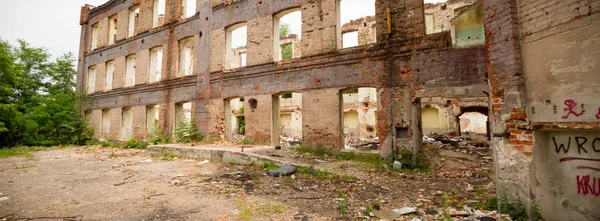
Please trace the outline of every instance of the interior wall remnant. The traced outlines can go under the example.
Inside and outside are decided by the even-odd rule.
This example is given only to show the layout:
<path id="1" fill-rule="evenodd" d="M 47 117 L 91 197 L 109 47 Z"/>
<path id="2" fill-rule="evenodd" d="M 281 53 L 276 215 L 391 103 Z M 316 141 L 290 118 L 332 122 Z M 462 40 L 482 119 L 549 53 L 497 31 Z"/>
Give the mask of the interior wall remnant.
<path id="1" fill-rule="evenodd" d="M 95 89 L 96 79 L 96 67 L 95 65 L 93 66 L 88 67 L 88 72 L 87 81 L 88 79 L 87 86 L 87 93 L 89 94 L 94 93 Z"/>
<path id="2" fill-rule="evenodd" d="M 458 14 L 453 21 L 455 29 L 455 39 L 457 47 L 465 47 L 475 45 L 481 45 L 485 43 L 485 36 L 483 22 L 483 11 L 482 6 L 480 1 L 472 5 L 464 6 L 467 8 L 456 14 Z"/>
<path id="3" fill-rule="evenodd" d="M 297 144 L 301 143 L 302 139 L 302 93 L 284 93 L 282 94 L 277 94 L 272 96 L 273 105 L 272 106 L 273 119 L 271 139 L 272 139 L 272 145 L 283 145 L 288 147 Z"/>
<path id="4" fill-rule="evenodd" d="M 160 106 L 158 105 L 149 105 L 147 106 L 146 107 L 146 130 L 148 134 L 151 134 L 155 132 L 155 130 L 159 129 L 159 114 Z"/>
<path id="5" fill-rule="evenodd" d="M 376 30 L 375 7 L 375 0 L 336 0 L 337 30 L 336 29 L 337 40 L 337 48 L 339 49 L 353 47 L 375 43 L 376 41 Z M 358 8 L 362 10 L 355 10 Z"/>
<path id="6" fill-rule="evenodd" d="M 111 60 L 106 62 L 106 67 L 105 80 L 104 89 L 105 91 L 109 91 L 112 90 L 113 84 L 114 72 L 115 68 L 114 64 L 114 60 Z"/>
<path id="7" fill-rule="evenodd" d="M 194 52 L 194 39 L 193 37 L 189 37 L 184 39 L 180 40 L 179 45 L 180 54 L 179 59 L 180 59 L 179 72 L 179 77 L 193 75 L 194 71 L 194 61 L 195 57 Z"/>
<path id="8" fill-rule="evenodd" d="M 132 137 L 133 119 L 133 111 L 131 107 L 126 107 L 128 108 L 123 108 L 122 112 L 121 139 L 122 141 L 127 140 L 131 138 Z"/>
<path id="9" fill-rule="evenodd" d="M 130 55 L 126 57 L 126 65 L 125 82 L 124 86 L 132 86 L 135 84 L 135 80 L 136 60 L 136 55 Z"/>
<path id="10" fill-rule="evenodd" d="M 110 17 L 109 18 L 109 29 L 108 44 L 114 44 L 116 40 L 117 36 L 117 29 L 118 15 L 116 14 Z"/>
<path id="11" fill-rule="evenodd" d="M 99 23 L 96 23 L 91 26 L 91 36 L 90 51 L 96 49 L 98 46 L 98 37 L 99 27 Z"/>
<path id="12" fill-rule="evenodd" d="M 111 117 L 110 109 L 103 109 L 102 112 L 102 121 L 101 125 L 102 125 L 101 131 L 101 135 L 100 139 L 103 140 L 110 140 L 110 130 L 111 122 L 110 115 Z"/>
<path id="13" fill-rule="evenodd" d="M 161 80 L 162 76 L 162 70 L 163 54 L 163 50 L 162 46 L 161 46 L 151 49 L 150 58 L 150 67 L 149 82 L 156 82 Z"/>
<path id="14" fill-rule="evenodd" d="M 152 21 L 152 26 L 153 28 L 158 27 L 164 25 L 165 18 L 166 0 L 154 0 L 154 5 Z"/>
<path id="15" fill-rule="evenodd" d="M 241 67 L 245 66 L 246 55 L 247 35 L 247 28 L 246 23 L 240 23 L 229 27 L 226 30 L 226 42 L 225 65 L 226 69 L 232 69 Z"/>
<path id="16" fill-rule="evenodd" d="M 461 13 L 467 9 L 477 1 L 475 0 L 463 0 L 441 1 L 433 1 L 433 2 L 425 0 L 424 4 L 425 20 L 425 34 L 431 34 L 438 33 L 446 31 L 450 31 L 451 36 L 453 45 L 457 46 L 456 37 L 456 28 L 455 23 Z"/>
<path id="17" fill-rule="evenodd" d="M 342 134 L 344 138 L 346 149 L 359 149 L 378 150 L 377 123 L 378 96 L 376 88 L 355 88 L 347 89 L 342 91 L 342 110 L 343 108 L 342 120 L 343 130 Z"/>
<path id="18" fill-rule="evenodd" d="M 134 6 L 129 9 L 129 13 L 128 30 L 127 37 L 131 37 L 135 35 L 135 28 L 138 21 L 139 14 L 140 10 L 139 11 L 139 6 L 135 5 L 137 6 Z"/>
<path id="19" fill-rule="evenodd" d="M 421 108 L 422 127 L 423 133 L 425 135 L 433 133 L 440 134 L 442 133 L 440 114 L 438 109 L 434 108 L 430 108 L 424 107 L 426 108 Z"/>

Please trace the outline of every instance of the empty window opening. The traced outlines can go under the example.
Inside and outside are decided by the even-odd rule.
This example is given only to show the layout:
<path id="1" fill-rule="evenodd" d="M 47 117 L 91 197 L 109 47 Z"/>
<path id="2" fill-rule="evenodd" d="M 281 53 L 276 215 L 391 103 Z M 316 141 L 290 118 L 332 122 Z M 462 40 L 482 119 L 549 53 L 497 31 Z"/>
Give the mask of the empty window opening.
<path id="1" fill-rule="evenodd" d="M 116 40 L 117 32 L 117 24 L 118 20 L 117 19 L 117 15 L 112 15 L 114 16 L 109 17 L 109 29 L 108 44 L 114 44 Z"/>
<path id="2" fill-rule="evenodd" d="M 193 74 L 194 48 L 194 44 L 193 37 L 189 37 L 184 39 L 180 40 L 179 45 L 180 53 L 180 57 L 179 76 L 188 76 Z"/>
<path id="3" fill-rule="evenodd" d="M 273 103 L 273 124 L 272 145 L 276 146 L 280 145 L 284 147 L 290 147 L 302 144 L 302 93 L 283 93 L 283 94 L 272 95 Z"/>
<path id="4" fill-rule="evenodd" d="M 301 50 L 300 46 L 301 38 L 301 25 L 302 27 L 301 8 L 294 8 L 279 13 L 274 16 L 274 55 L 275 53 L 274 59 L 275 61 L 284 60 L 289 60 L 295 58 L 301 57 Z"/>
<path id="5" fill-rule="evenodd" d="M 95 89 L 96 77 L 96 66 L 94 65 L 95 66 L 91 66 L 88 68 L 87 85 L 87 93 L 89 94 L 94 93 Z"/>
<path id="6" fill-rule="evenodd" d="M 247 34 L 247 28 L 246 23 L 240 23 L 227 28 L 226 33 L 226 50 L 225 65 L 226 69 L 230 69 L 242 67 L 246 65 L 246 56 Z"/>
<path id="7" fill-rule="evenodd" d="M 344 48 L 354 47 L 359 46 L 358 37 L 358 32 L 356 31 L 351 32 L 343 33 L 343 44 Z"/>
<path id="8" fill-rule="evenodd" d="M 244 113 L 244 98 L 234 98 L 225 101 L 225 135 L 227 140 L 231 142 L 236 142 L 244 139 L 245 131 L 246 127 Z"/>
<path id="9" fill-rule="evenodd" d="M 485 44 L 485 36 L 483 24 L 483 15 L 482 4 L 480 0 L 474 4 L 462 7 L 455 10 L 455 18 L 453 19 L 454 29 L 454 38 L 453 43 L 458 47 L 463 47 L 475 45 L 481 45 Z"/>
<path id="10" fill-rule="evenodd" d="M 97 48 L 98 44 L 98 27 L 99 27 L 98 23 L 96 23 L 91 26 L 91 43 L 90 50 L 93 50 Z"/>
<path id="11" fill-rule="evenodd" d="M 113 81 L 114 73 L 114 60 L 113 60 L 106 62 L 106 68 L 105 79 L 104 90 L 107 91 L 112 90 Z"/>
<path id="12" fill-rule="evenodd" d="M 153 18 L 152 25 L 153 28 L 158 27 L 164 25 L 165 20 L 165 16 L 166 0 L 154 0 Z"/>
<path id="13" fill-rule="evenodd" d="M 348 89 L 342 91 L 342 118 L 343 134 L 346 150 L 363 150 L 367 151 L 374 150 L 378 150 L 379 146 L 379 140 L 377 134 L 377 88 L 364 87 Z"/>
<path id="14" fill-rule="evenodd" d="M 179 128 L 187 126 L 191 123 L 192 103 L 190 102 L 182 102 L 180 103 L 176 103 L 175 106 L 175 128 L 173 129 L 177 130 Z"/>
<path id="15" fill-rule="evenodd" d="M 428 34 L 438 33 L 448 31 L 451 33 L 453 46 L 461 47 L 475 45 L 484 44 L 483 14 L 480 2 L 468 0 L 453 1 L 441 0 L 424 0 L 424 7 L 425 33 Z"/>
<path id="16" fill-rule="evenodd" d="M 434 133 L 439 134 L 443 133 L 442 128 L 441 119 L 438 108 L 426 107 L 422 107 L 421 110 L 421 114 L 422 130 L 424 135 L 432 134 Z"/>
<path id="17" fill-rule="evenodd" d="M 466 112 L 464 113 L 458 117 L 459 119 L 459 126 L 461 135 L 463 134 L 467 134 L 471 133 L 480 134 L 486 135 L 488 133 L 487 130 L 488 117 L 485 115 L 481 113 L 475 112 Z"/>
<path id="18" fill-rule="evenodd" d="M 159 132 L 159 105 L 148 105 L 150 106 L 146 106 L 146 130 L 148 134 L 155 134 L 153 133 Z"/>
<path id="19" fill-rule="evenodd" d="M 133 116 L 133 112 L 131 107 L 127 107 L 122 109 L 122 121 L 121 140 L 127 140 L 131 138 L 132 136 Z"/>
<path id="20" fill-rule="evenodd" d="M 162 46 L 151 49 L 150 58 L 150 67 L 149 82 L 156 82 L 161 80 L 162 72 L 162 61 L 163 51 Z"/>
<path id="21" fill-rule="evenodd" d="M 182 0 L 182 18 L 187 18 L 192 16 L 196 14 L 196 0 Z"/>
<path id="22" fill-rule="evenodd" d="M 102 125 L 101 131 L 102 133 L 100 139 L 103 140 L 110 140 L 110 125 L 111 127 L 110 111 L 112 110 L 108 109 L 103 109 L 102 112 L 102 122 L 101 127 Z"/>
<path id="23" fill-rule="evenodd" d="M 133 7 L 128 10 L 130 10 L 129 13 L 128 33 L 128 37 L 131 37 L 135 35 L 135 30 L 136 24 L 138 20 L 139 14 L 139 6 L 133 6 Z"/>
<path id="24" fill-rule="evenodd" d="M 372 44 L 376 42 L 376 30 L 375 7 L 375 0 L 337 0 L 337 6 L 338 14 L 337 21 L 337 48 L 346 48 L 364 45 Z M 357 32 L 354 34 L 350 33 Z"/>
<path id="25" fill-rule="evenodd" d="M 131 55 L 126 57 L 126 67 L 125 82 L 125 86 L 133 86 L 135 83 L 135 79 L 136 59 L 136 55 Z"/>

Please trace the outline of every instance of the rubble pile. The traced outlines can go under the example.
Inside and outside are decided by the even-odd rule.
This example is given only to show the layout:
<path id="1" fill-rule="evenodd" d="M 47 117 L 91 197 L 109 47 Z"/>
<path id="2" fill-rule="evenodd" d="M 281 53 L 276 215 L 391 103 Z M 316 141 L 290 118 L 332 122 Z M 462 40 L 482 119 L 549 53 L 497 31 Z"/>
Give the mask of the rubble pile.
<path id="1" fill-rule="evenodd" d="M 459 137 L 453 137 L 442 135 L 436 134 L 435 133 L 423 137 L 423 144 L 431 144 L 444 149 L 454 150 L 454 151 L 472 155 L 483 156 L 481 157 L 490 156 L 491 151 L 489 141 L 487 138 L 482 135 L 470 133 L 466 133 Z"/>
<path id="2" fill-rule="evenodd" d="M 349 137 L 345 137 L 345 148 L 348 150 L 361 150 L 365 151 L 378 150 L 379 148 L 379 138 L 370 136 L 368 137 L 360 137 L 362 138 L 353 137 L 347 136 Z"/>
<path id="3" fill-rule="evenodd" d="M 299 146 L 302 142 L 302 138 L 297 136 L 290 137 L 286 136 L 280 136 L 280 142 L 283 148 L 284 147 L 288 148 L 290 147 Z"/>

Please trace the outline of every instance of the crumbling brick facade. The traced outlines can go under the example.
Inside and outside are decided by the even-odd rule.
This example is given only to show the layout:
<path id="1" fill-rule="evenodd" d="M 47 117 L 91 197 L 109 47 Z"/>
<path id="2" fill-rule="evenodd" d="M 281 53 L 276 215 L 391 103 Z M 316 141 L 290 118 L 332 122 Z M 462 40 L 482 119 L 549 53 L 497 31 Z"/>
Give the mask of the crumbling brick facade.
<path id="1" fill-rule="evenodd" d="M 552 204 L 553 200 L 570 200 L 578 194 L 565 188 L 575 182 L 549 171 L 552 164 L 543 158 L 550 152 L 549 137 L 558 137 L 560 142 L 581 131 L 588 145 L 597 144 L 599 113 L 598 67 L 599 63 L 598 18 L 600 3 L 593 1 L 481 0 L 473 7 L 481 7 L 486 44 L 455 48 L 451 32 L 426 33 L 423 0 L 375 0 L 375 43 L 340 50 L 342 31 L 338 19 L 338 0 L 300 0 L 278 1 L 240 0 L 197 0 L 196 15 L 182 19 L 181 0 L 166 0 L 166 12 L 158 26 L 153 27 L 155 0 L 111 0 L 99 7 L 83 6 L 81 14 L 81 37 L 77 84 L 80 92 L 86 87 L 88 67 L 96 65 L 96 88 L 104 88 L 106 63 L 114 60 L 114 73 L 111 90 L 96 90 L 86 98 L 85 105 L 97 137 L 102 139 L 102 110 L 110 110 L 110 138 L 118 139 L 121 135 L 123 107 L 132 107 L 134 114 L 133 136 L 141 139 L 148 136 L 144 111 L 148 105 L 159 105 L 159 128 L 170 135 L 174 129 L 175 103 L 193 102 L 192 116 L 196 125 L 206 136 L 225 138 L 226 124 L 225 102 L 232 98 L 244 98 L 247 138 L 266 143 L 278 141 L 273 134 L 273 98 L 283 93 L 302 92 L 302 136 L 304 144 L 341 150 L 343 143 L 342 116 L 343 112 L 342 91 L 352 88 L 365 87 L 377 88 L 377 134 L 380 143 L 379 151 L 382 156 L 393 156 L 399 148 L 411 148 L 419 152 L 422 140 L 421 115 L 422 100 L 437 97 L 462 100 L 474 97 L 488 97 L 492 144 L 495 154 L 497 186 L 501 192 L 523 196 L 525 203 L 538 196 L 550 202 L 542 205 L 543 215 L 553 215 L 574 207 Z M 301 9 L 302 37 L 298 46 L 302 55 L 286 61 L 276 61 L 274 53 L 274 15 L 288 9 Z M 231 69 L 225 69 L 227 28 L 242 23 L 247 25 L 247 66 Z M 193 39 L 193 75 L 180 76 L 180 43 L 181 39 Z M 160 81 L 149 83 L 149 50 L 159 46 L 163 49 L 162 72 Z M 123 87 L 128 55 L 136 55 L 135 86 Z M 132 37 L 123 34 L 128 10 L 137 5 L 140 10 Z M 551 196 L 551 190 L 537 183 L 537 179 L 562 182 L 556 187 L 572 195 Z M 114 15 L 118 18 L 116 43 L 108 44 L 109 18 Z M 586 211 L 564 213 L 590 219 L 599 218 L 599 213 Z M 584 205 L 598 205 L 598 198 L 592 198 Z M 256 101 L 257 107 L 250 108 L 250 100 Z M 92 35 L 92 29 L 97 31 L 97 40 Z M 91 50 L 92 42 L 98 47 Z"/>

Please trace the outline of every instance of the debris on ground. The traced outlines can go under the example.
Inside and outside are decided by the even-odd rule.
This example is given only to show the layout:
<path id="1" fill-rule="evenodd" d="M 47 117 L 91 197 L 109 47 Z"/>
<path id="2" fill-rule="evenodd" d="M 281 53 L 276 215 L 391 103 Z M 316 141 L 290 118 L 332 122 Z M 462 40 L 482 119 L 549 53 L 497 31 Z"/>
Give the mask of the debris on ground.
<path id="1" fill-rule="evenodd" d="M 293 166 L 288 164 L 286 164 L 275 170 L 268 170 L 267 173 L 268 174 L 272 176 L 280 177 L 285 176 L 291 175 L 295 173 L 296 171 L 296 167 Z"/>
<path id="2" fill-rule="evenodd" d="M 360 150 L 367 151 L 378 150 L 379 148 L 379 138 L 370 136 L 368 137 L 362 137 L 358 138 L 356 137 L 349 136 L 345 137 L 345 148 L 348 150 Z"/>

